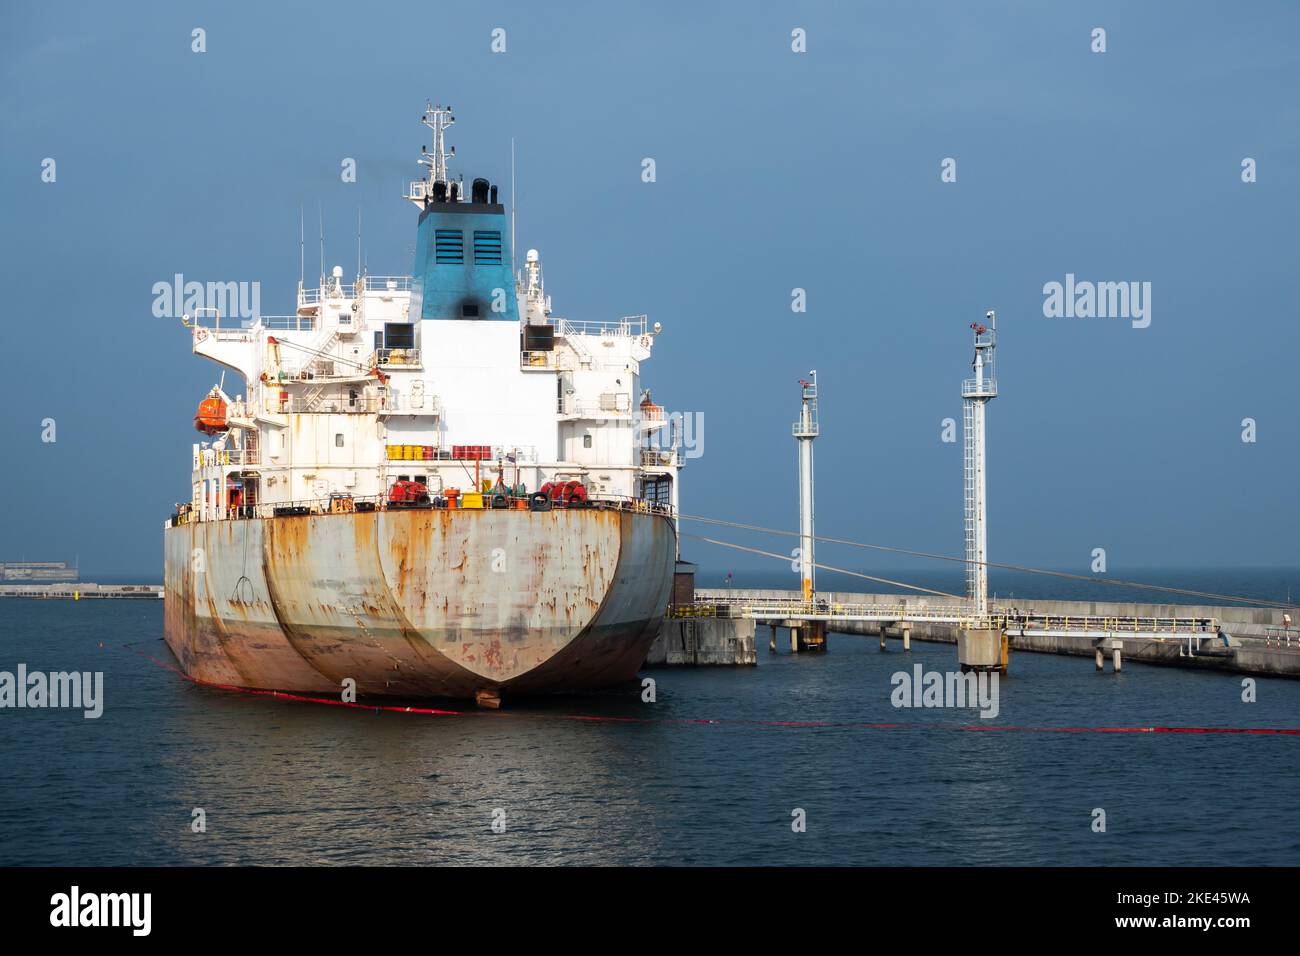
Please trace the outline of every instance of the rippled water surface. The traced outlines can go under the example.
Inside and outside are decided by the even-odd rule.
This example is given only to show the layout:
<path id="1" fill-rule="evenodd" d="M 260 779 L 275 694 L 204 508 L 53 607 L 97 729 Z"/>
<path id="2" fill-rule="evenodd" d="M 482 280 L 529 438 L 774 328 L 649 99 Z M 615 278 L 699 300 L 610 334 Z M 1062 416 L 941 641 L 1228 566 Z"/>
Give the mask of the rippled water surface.
<path id="1" fill-rule="evenodd" d="M 968 711 L 894 709 L 890 704 L 891 674 L 918 665 L 946 671 L 955 661 L 952 646 L 914 642 L 912 653 L 880 652 L 872 638 L 832 635 L 827 655 L 770 655 L 763 644 L 757 669 L 656 670 L 657 704 L 642 703 L 637 688 L 461 716 L 403 715 L 295 703 L 197 688 L 137 652 L 172 661 L 161 639 L 162 603 L 0 601 L 0 669 L 103 671 L 106 711 L 97 721 L 73 711 L 0 709 L 0 864 L 981 864 L 1300 864 L 1300 736 L 1133 733 L 1053 733 L 1028 728 L 1099 726 L 1300 727 L 1300 681 L 1258 679 L 1257 703 L 1242 703 L 1242 677 L 1129 664 L 1121 675 L 1095 673 L 1092 660 L 1020 653 L 1001 685 L 1000 715 L 989 722 Z M 190 832 L 195 807 L 206 811 L 207 833 Z M 1107 813 L 1106 833 L 1091 832 L 1094 807 Z M 795 808 L 806 810 L 807 832 L 791 831 Z M 969 723 L 1019 728 L 993 732 L 956 729 Z M 504 810 L 506 833 L 492 832 L 494 810 Z M 779 726 L 780 722 L 822 722 L 844 726 Z M 873 721 L 902 724 L 892 729 L 861 727 Z M 634 720 L 571 720 L 573 714 Z"/>

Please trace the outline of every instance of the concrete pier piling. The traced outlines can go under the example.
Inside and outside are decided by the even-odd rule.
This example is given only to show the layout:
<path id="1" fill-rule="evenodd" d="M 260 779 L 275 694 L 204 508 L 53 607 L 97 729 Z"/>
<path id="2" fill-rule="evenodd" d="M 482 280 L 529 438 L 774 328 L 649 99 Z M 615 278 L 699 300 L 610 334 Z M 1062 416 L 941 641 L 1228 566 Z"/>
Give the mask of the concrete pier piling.
<path id="1" fill-rule="evenodd" d="M 1123 640 L 1116 638 L 1099 639 L 1095 644 L 1095 654 L 1096 668 L 1098 672 L 1104 671 L 1105 651 L 1110 650 L 1113 672 L 1120 673 L 1122 669 L 1122 658 Z"/>
<path id="2" fill-rule="evenodd" d="M 976 671 L 994 671 L 1005 672 L 1007 664 L 1006 653 L 1007 641 L 1005 633 L 999 628 L 959 628 L 957 632 L 958 660 L 961 672 Z"/>
<path id="3" fill-rule="evenodd" d="M 790 648 L 792 653 L 800 653 L 812 651 L 824 651 L 826 647 L 826 621 L 808 620 L 797 621 L 791 620 L 783 623 L 790 629 Z"/>
<path id="4" fill-rule="evenodd" d="M 645 667 L 681 666 L 751 666 L 757 663 L 755 649 L 755 621 L 745 619 L 668 617 L 664 619 L 660 630 L 647 655 Z M 775 642 L 775 627 L 771 631 Z"/>
<path id="5" fill-rule="evenodd" d="M 880 640 L 880 651 L 887 651 L 887 638 L 901 638 L 902 648 L 905 652 L 910 650 L 912 626 L 911 622 L 903 621 L 901 622 L 883 622 L 879 624 L 877 632 Z"/>

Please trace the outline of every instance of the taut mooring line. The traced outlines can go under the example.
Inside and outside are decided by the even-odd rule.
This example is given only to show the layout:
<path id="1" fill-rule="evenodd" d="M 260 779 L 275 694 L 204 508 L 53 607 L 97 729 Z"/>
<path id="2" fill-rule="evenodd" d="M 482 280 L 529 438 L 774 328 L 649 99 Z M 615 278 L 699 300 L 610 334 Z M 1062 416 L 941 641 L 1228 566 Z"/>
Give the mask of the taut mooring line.
<path id="1" fill-rule="evenodd" d="M 1282 609 L 1294 608 L 1294 604 L 1240 596 L 1155 585 L 1123 579 L 1097 577 L 1011 564 L 984 561 L 979 563 L 987 567 L 1082 581 L 1097 585 L 1110 585 L 1197 597 L 1224 600 L 1253 606 Z M 965 558 L 888 546 L 879 545 L 813 534 L 814 540 L 865 549 L 966 564 L 970 563 Z M 800 537 L 799 533 L 785 530 L 695 515 L 678 514 L 678 518 L 746 530 L 791 537 Z M 785 561 L 789 556 L 779 556 Z M 857 572 L 839 572 L 853 574 Z"/>
<path id="2" fill-rule="evenodd" d="M 843 574 L 876 582 L 907 588 L 911 590 L 954 599 L 960 601 L 966 601 L 965 597 L 920 586 L 869 575 L 859 572 L 838 568 L 814 562 L 813 566 L 818 569 Z M 682 532 L 680 536 L 703 541 L 707 543 L 774 558 L 783 561 L 790 561 L 789 556 L 766 551 L 706 537 Z"/>

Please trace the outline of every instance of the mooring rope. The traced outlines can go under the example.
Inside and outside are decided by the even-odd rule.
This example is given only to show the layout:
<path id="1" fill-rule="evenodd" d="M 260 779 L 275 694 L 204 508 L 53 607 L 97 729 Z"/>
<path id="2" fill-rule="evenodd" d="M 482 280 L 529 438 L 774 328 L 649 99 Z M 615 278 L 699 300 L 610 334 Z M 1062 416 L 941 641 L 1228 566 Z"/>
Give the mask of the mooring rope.
<path id="1" fill-rule="evenodd" d="M 964 564 L 978 563 L 988 567 L 1087 582 L 1096 585 L 1110 585 L 1203 598 L 1223 600 L 1259 607 L 1282 609 L 1295 608 L 1295 604 L 1227 594 L 1156 585 L 1124 579 L 1106 578 L 997 562 L 969 562 L 964 558 L 813 534 L 813 540 L 859 548 Z M 696 521 L 739 529 L 791 537 L 801 537 L 799 532 L 790 531 L 696 515 L 679 514 L 678 519 Z M 778 556 L 788 561 L 789 556 Z"/>
<path id="2" fill-rule="evenodd" d="M 814 568 L 865 579 L 870 581 L 902 587 L 924 593 L 966 601 L 965 597 L 915 585 L 830 566 L 814 562 Z M 790 561 L 789 555 L 783 555 L 719 540 L 683 532 L 680 536 L 695 539 L 712 544 L 769 557 L 784 561 Z"/>

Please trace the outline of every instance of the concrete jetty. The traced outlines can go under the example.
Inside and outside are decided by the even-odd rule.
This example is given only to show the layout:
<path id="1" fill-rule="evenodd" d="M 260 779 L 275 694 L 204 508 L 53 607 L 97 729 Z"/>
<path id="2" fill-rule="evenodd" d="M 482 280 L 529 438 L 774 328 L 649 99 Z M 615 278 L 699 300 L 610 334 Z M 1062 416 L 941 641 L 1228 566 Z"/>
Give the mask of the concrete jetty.
<path id="1" fill-rule="evenodd" d="M 1100 650 L 1095 640 L 1086 636 L 1008 629 L 1010 650 L 1099 658 L 1103 651 L 1114 661 L 1119 660 L 1300 678 L 1300 629 L 1284 627 L 1282 609 L 1125 602 L 1021 599 L 995 602 L 995 610 L 1064 617 L 1154 618 L 1171 617 L 1213 618 L 1220 622 L 1220 635 L 1187 642 L 1118 639 Z M 863 621 L 834 622 L 834 632 L 879 636 L 883 648 L 887 639 L 900 639 L 905 650 L 912 640 L 957 644 L 959 628 L 953 625 L 915 621 L 898 624 Z M 921 596 L 851 592 L 818 592 L 817 598 L 832 604 L 903 606 L 921 611 L 937 602 Z M 694 600 L 702 606 L 712 599 L 797 600 L 802 596 L 798 590 L 725 588 L 696 590 Z"/>
<path id="2" fill-rule="evenodd" d="M 0 598 L 58 599 L 63 600 L 106 599 L 163 599 L 164 588 L 160 585 L 123 585 L 88 583 L 30 584 L 21 585 L 7 584 L 0 585 Z"/>
<path id="3" fill-rule="evenodd" d="M 671 600 L 658 635 L 648 651 L 644 667 L 719 666 L 755 665 L 757 661 L 755 642 L 756 621 L 714 616 L 708 607 L 697 607 L 694 582 L 697 565 L 691 562 L 678 560 L 675 567 Z"/>
<path id="4" fill-rule="evenodd" d="M 755 639 L 756 623 L 752 620 L 697 617 L 670 617 L 664 619 L 660 632 L 649 651 L 645 663 L 645 667 L 684 666 L 754 666 L 757 662 Z"/>

